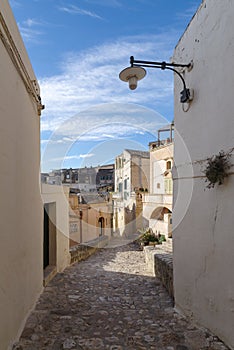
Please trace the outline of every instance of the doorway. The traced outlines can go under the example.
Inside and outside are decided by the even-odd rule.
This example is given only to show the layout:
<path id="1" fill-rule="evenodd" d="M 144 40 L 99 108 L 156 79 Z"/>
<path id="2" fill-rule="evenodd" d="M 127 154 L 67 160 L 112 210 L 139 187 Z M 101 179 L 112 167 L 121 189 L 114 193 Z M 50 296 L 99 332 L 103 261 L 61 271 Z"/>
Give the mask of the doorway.
<path id="1" fill-rule="evenodd" d="M 43 268 L 44 270 L 50 266 L 56 266 L 56 203 L 48 203 L 44 205 L 44 230 L 43 251 Z"/>
<path id="2" fill-rule="evenodd" d="M 104 233 L 104 218 L 102 217 L 100 217 L 98 221 L 99 227 L 99 236 L 102 236 Z"/>

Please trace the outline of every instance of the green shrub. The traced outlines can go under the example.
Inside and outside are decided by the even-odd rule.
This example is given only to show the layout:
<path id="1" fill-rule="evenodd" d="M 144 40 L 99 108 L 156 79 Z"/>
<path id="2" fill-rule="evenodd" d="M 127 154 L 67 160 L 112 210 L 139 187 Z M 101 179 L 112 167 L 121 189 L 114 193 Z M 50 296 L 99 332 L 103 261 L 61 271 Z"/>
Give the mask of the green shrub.
<path id="1" fill-rule="evenodd" d="M 161 244 L 166 241 L 165 235 L 161 234 L 159 234 L 158 237 L 159 244 Z"/>
<path id="2" fill-rule="evenodd" d="M 165 235 L 159 233 L 158 235 L 153 233 L 153 232 L 151 228 L 148 228 L 144 230 L 140 230 L 140 231 L 142 234 L 138 240 L 146 245 L 150 243 L 151 242 L 153 242 L 157 244 L 162 244 L 162 242 L 166 241 Z"/>

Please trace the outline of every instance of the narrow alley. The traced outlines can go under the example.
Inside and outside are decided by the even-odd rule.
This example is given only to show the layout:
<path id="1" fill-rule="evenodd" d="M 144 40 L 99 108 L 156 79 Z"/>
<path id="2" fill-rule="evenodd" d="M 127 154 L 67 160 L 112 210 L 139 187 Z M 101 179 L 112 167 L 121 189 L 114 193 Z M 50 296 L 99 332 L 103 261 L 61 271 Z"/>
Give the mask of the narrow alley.
<path id="1" fill-rule="evenodd" d="M 173 350 L 224 350 L 228 348 L 218 339 L 207 331 L 195 327 L 187 320 L 175 311 L 171 300 L 161 283 L 147 270 L 144 260 L 144 254 L 134 242 L 126 245 L 113 248 L 102 249 L 87 260 L 74 265 L 66 269 L 64 273 L 57 274 L 45 289 L 27 322 L 19 342 L 14 346 L 14 350 L 60 350 L 64 349 L 85 350 Z"/>

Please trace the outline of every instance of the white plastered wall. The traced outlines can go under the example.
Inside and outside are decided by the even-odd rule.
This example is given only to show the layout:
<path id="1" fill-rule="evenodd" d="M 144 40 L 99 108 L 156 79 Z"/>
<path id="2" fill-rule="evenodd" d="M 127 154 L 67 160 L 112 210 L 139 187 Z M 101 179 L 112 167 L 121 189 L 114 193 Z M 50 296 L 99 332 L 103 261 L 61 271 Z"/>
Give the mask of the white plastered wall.
<path id="1" fill-rule="evenodd" d="M 188 111 L 183 113 L 179 98 L 179 92 L 183 89 L 180 79 L 175 75 L 175 162 L 177 174 L 174 170 L 174 199 L 173 222 L 174 260 L 174 282 L 176 307 L 192 317 L 195 321 L 211 330 L 234 350 L 234 275 L 232 270 L 234 265 L 234 236 L 233 232 L 234 222 L 233 208 L 234 188 L 234 178 L 233 174 L 226 179 L 224 185 L 217 186 L 213 189 L 207 189 L 203 172 L 206 163 L 205 159 L 222 151 L 229 152 L 234 145 L 234 121 L 233 114 L 234 72 L 232 68 L 234 59 L 234 32 L 233 28 L 234 4 L 233 0 L 224 0 L 220 1 L 206 0 L 202 4 L 176 47 L 173 60 L 178 63 L 187 63 L 193 59 L 194 66 L 191 72 L 186 72 L 184 76 L 188 87 L 194 89 L 194 99 Z M 231 161 L 233 163 L 233 155 Z"/>
<path id="2" fill-rule="evenodd" d="M 43 230 L 42 207 L 39 182 L 40 168 L 40 118 L 37 112 L 37 106 L 27 91 L 23 82 L 3 44 L 0 39 L 0 74 L 1 78 L 0 111 L 1 122 L 0 131 L 0 160 L 1 164 L 0 181 L 0 190 L 1 194 L 0 211 L 1 252 L 0 258 L 0 349 L 8 349 L 20 334 L 29 313 L 34 306 L 43 287 L 43 266 L 42 262 L 43 256 L 42 246 Z M 0 10 L 31 79 L 36 79 L 34 74 L 11 10 L 6 0 L 1 0 Z M 1 24 L 0 29 L 5 33 Z"/>
<path id="3" fill-rule="evenodd" d="M 56 209 L 55 215 L 50 218 L 56 228 L 56 268 L 58 272 L 62 271 L 70 264 L 69 241 L 69 203 L 68 199 L 69 193 L 69 187 L 43 184 L 42 185 L 42 199 L 44 204 L 54 204 Z"/>

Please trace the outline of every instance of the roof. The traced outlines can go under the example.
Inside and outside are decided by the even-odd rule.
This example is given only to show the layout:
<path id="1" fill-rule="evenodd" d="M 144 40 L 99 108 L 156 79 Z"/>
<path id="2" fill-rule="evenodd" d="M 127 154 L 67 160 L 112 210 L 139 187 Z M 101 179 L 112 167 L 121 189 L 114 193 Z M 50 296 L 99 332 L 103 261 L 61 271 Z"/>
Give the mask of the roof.
<path id="1" fill-rule="evenodd" d="M 97 168 L 100 170 L 110 170 L 108 169 L 113 170 L 114 168 L 114 164 L 108 164 L 106 165 L 98 166 Z"/>
<path id="2" fill-rule="evenodd" d="M 101 203 L 105 202 L 105 198 L 104 198 L 101 196 L 97 194 L 82 194 L 82 199 L 83 203 L 87 204 L 91 203 L 95 204 L 96 203 Z"/>
<path id="3" fill-rule="evenodd" d="M 135 156 L 139 156 L 144 158 L 148 158 L 150 157 L 150 153 L 147 151 L 134 150 L 130 149 L 125 149 L 125 151 L 127 151 L 130 155 Z"/>

